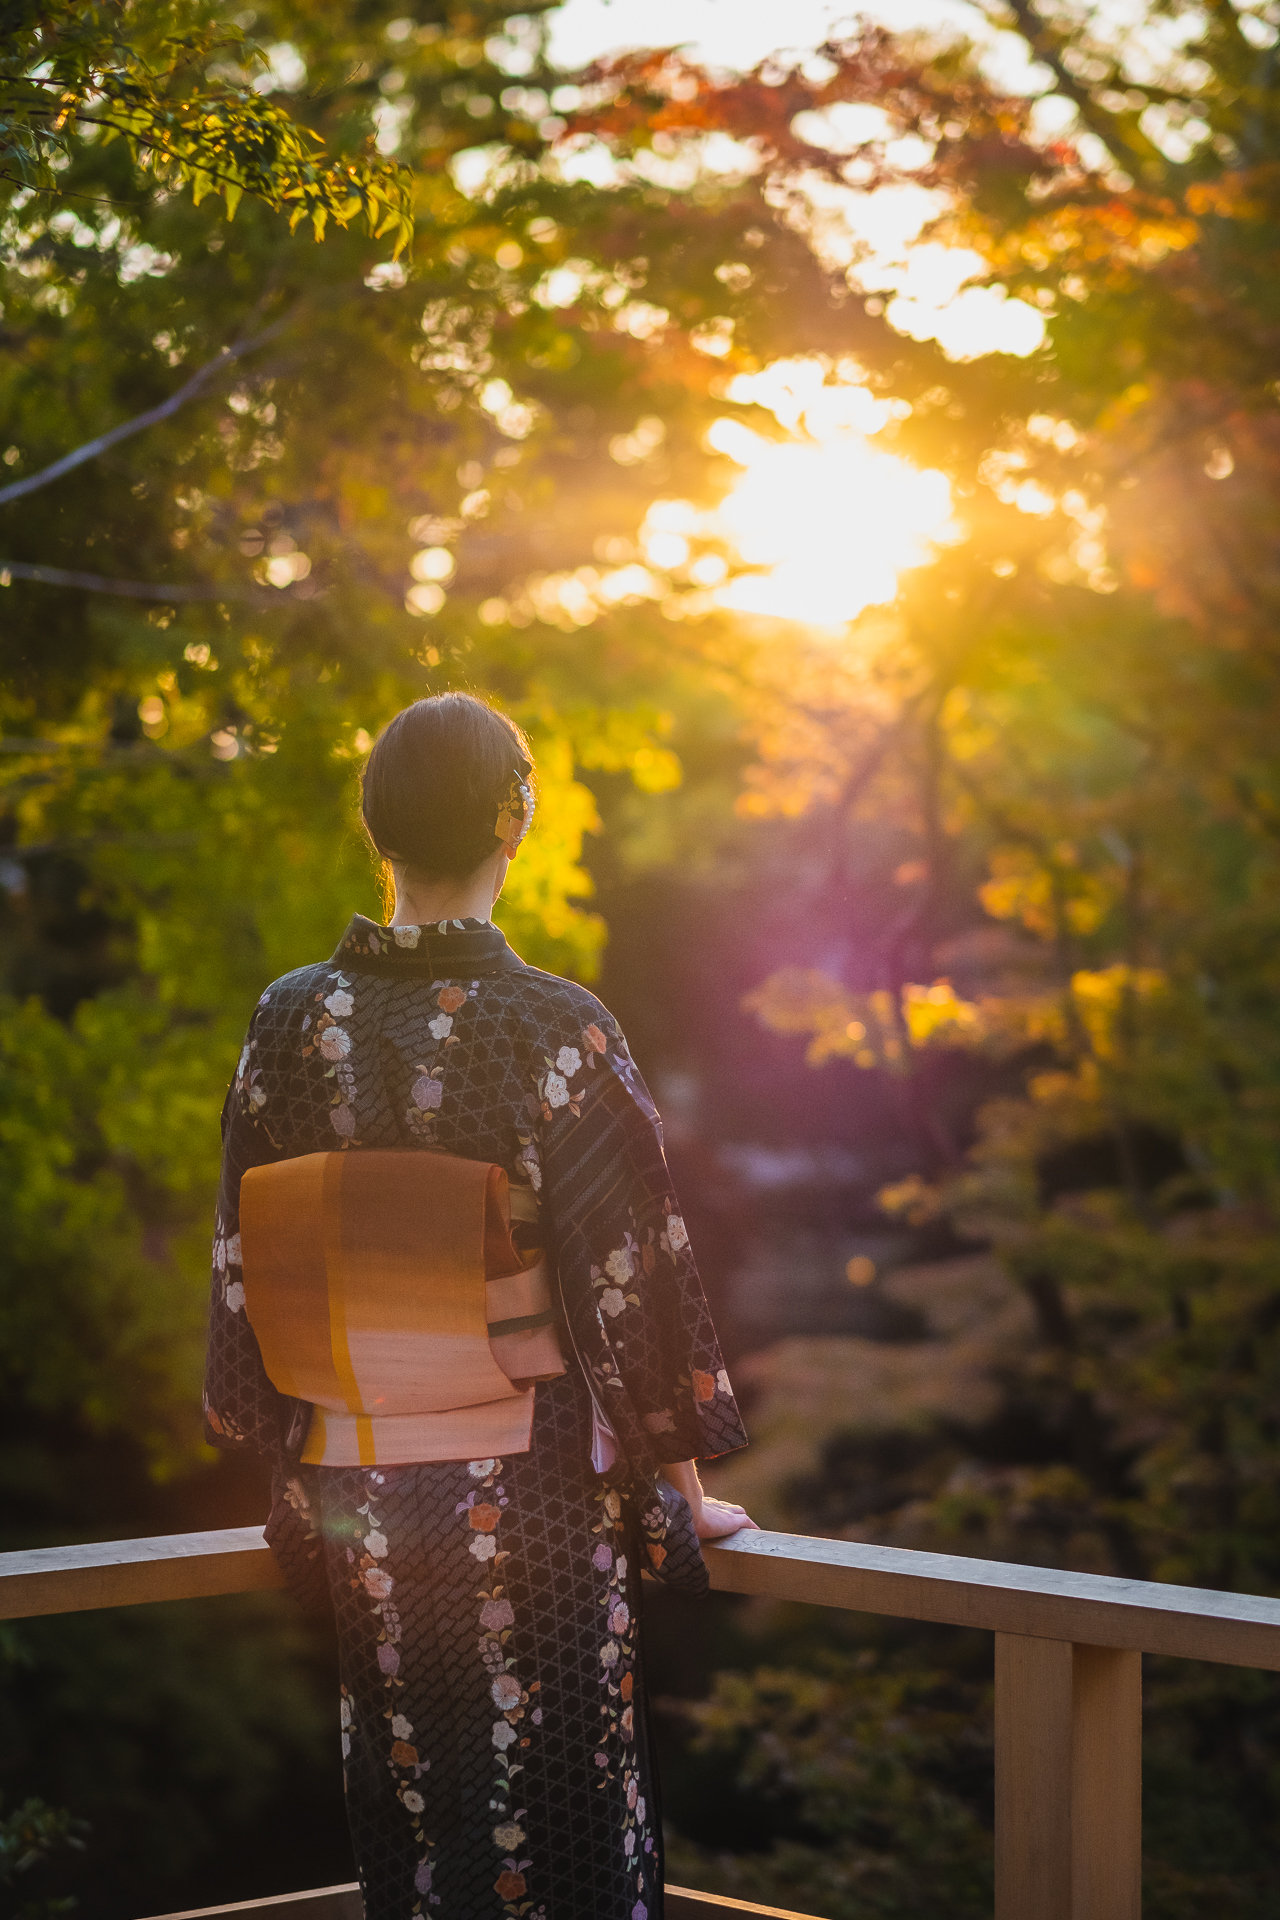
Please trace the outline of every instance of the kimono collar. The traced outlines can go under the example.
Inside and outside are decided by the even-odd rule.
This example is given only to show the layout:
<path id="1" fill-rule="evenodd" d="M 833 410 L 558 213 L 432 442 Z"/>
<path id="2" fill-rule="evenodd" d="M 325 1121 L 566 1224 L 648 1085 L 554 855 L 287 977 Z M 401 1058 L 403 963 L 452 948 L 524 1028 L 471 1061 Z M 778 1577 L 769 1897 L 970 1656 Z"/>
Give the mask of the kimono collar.
<path id="1" fill-rule="evenodd" d="M 357 913 L 349 924 L 333 956 L 333 964 L 358 972 L 423 979 L 471 976 L 521 968 L 523 964 L 512 951 L 501 931 L 488 921 L 473 918 L 448 920 L 426 925 L 383 926 Z"/>

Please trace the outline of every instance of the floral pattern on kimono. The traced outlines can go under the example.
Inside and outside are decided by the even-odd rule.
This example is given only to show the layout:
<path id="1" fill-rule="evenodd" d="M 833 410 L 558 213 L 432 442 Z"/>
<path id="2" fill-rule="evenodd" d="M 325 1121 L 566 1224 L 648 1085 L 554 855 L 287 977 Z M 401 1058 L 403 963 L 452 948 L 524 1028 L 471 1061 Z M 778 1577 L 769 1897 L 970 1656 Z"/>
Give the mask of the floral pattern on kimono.
<path id="1" fill-rule="evenodd" d="M 661 1920 L 663 1859 L 638 1624 L 641 1584 L 618 1491 L 592 1469 L 593 1392 L 626 1459 L 645 1472 L 657 1462 L 724 1452 L 745 1443 L 662 1150 L 659 1118 L 614 1021 L 586 989 L 521 964 L 494 927 L 474 920 L 420 928 L 380 927 L 357 916 L 331 960 L 284 977 L 262 995 L 224 1114 L 224 1158 L 215 1241 L 205 1419 L 211 1440 L 263 1451 L 277 1469 L 269 1536 L 299 1594 L 321 1582 L 337 1621 L 347 1805 L 368 1920 Z M 308 1152 L 429 1147 L 499 1164 L 540 1203 L 539 1237 L 553 1252 L 577 1364 L 537 1388 L 531 1450 L 503 1459 L 366 1469 L 297 1466 L 308 1410 L 272 1388 L 245 1313 L 239 1263 L 238 1183 L 247 1167 Z"/>

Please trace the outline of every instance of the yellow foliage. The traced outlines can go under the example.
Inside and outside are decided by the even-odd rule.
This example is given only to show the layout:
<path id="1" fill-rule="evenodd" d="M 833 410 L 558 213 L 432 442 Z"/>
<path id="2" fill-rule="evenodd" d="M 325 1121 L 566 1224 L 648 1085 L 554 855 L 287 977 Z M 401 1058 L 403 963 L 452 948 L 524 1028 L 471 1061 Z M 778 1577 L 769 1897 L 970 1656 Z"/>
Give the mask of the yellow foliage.
<path id="1" fill-rule="evenodd" d="M 815 1066 L 835 1058 L 849 1058 L 860 1068 L 903 1068 L 908 1052 L 929 1046 L 975 1044 L 987 1032 L 981 1009 L 959 999 L 946 979 L 928 986 L 909 984 L 903 988 L 900 1005 L 887 989 L 857 994 L 820 970 L 791 968 L 772 974 L 761 987 L 744 997 L 743 1005 L 771 1030 L 783 1035 L 810 1036 L 806 1057 Z"/>
<path id="2" fill-rule="evenodd" d="M 981 1037 L 983 1024 L 978 1006 L 957 998 L 948 980 L 940 979 L 928 987 L 909 985 L 903 991 L 904 1013 L 912 1045 L 924 1046 L 934 1042 L 953 1045 Z"/>
<path id="3" fill-rule="evenodd" d="M 936 1216 L 939 1210 L 941 1197 L 938 1190 L 928 1185 L 920 1175 L 913 1174 L 898 1182 L 880 1189 L 875 1198 L 881 1210 L 892 1217 L 900 1218 L 910 1225 L 919 1226 Z"/>
<path id="4" fill-rule="evenodd" d="M 1073 861 L 1070 849 L 1062 849 L 1060 858 L 1051 866 L 1026 848 L 1005 848 L 991 857 L 992 877 L 978 889 L 982 905 L 993 918 L 1018 921 L 1037 935 L 1051 938 L 1060 926 L 1077 935 L 1087 935 L 1097 930 L 1112 905 L 1112 892 L 1098 875 L 1086 872 Z"/>
<path id="5" fill-rule="evenodd" d="M 1167 977 L 1160 969 L 1136 968 L 1120 963 L 1099 971 L 1078 971 L 1071 978 L 1071 993 L 1075 1009 L 1087 1032 L 1095 1055 L 1102 1059 L 1113 1057 L 1117 1050 L 1118 1031 L 1127 1009 L 1139 1000 L 1149 1001 L 1169 987 Z"/>

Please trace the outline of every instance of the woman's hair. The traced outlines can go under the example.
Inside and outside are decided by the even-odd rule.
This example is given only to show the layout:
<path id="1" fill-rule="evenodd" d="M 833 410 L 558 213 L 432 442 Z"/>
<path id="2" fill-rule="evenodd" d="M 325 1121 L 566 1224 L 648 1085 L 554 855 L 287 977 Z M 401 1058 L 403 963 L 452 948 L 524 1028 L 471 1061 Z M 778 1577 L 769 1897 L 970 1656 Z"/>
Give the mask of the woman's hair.
<path id="1" fill-rule="evenodd" d="M 527 782 L 533 768 L 527 740 L 513 721 L 470 694 L 451 692 L 418 700 L 395 716 L 380 733 L 368 757 L 362 780 L 362 809 L 365 826 L 376 852 L 429 879 L 462 878 L 473 872 L 499 845 L 495 827 L 516 777 Z"/>

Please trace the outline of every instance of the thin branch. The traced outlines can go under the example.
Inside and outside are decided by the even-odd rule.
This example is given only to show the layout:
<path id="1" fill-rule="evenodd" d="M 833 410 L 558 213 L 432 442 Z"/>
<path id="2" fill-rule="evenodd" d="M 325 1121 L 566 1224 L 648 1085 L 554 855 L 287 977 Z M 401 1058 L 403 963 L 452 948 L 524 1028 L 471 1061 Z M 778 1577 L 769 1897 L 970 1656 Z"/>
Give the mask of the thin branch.
<path id="1" fill-rule="evenodd" d="M 146 850 L 175 848 L 198 844 L 199 836 L 195 831 L 178 831 L 169 833 L 123 832 L 105 832 L 5 847 L 2 858 L 18 863 L 59 854 L 73 854 L 104 846 Z"/>
<path id="2" fill-rule="evenodd" d="M 126 198 L 110 195 L 95 195 L 78 192 L 64 186 L 60 180 L 46 185 L 37 184 L 26 179 L 20 174 L 0 168 L 0 183 L 10 183 L 23 192 L 33 195 L 40 193 L 53 195 L 60 201 L 75 201 L 94 206 L 137 208 L 144 207 L 147 203 L 143 197 Z"/>
<path id="3" fill-rule="evenodd" d="M 262 589 L 195 583 L 160 583 L 130 580 L 32 563 L 0 561 L 0 586 L 14 579 L 116 595 L 122 597 L 174 603 L 181 602 L 251 601 L 263 604 L 274 601 L 280 596 Z"/>
<path id="4" fill-rule="evenodd" d="M 1091 91 L 1072 74 L 1062 55 L 1062 41 L 1028 0 L 1008 0 L 1019 32 L 1034 54 L 1053 73 L 1059 91 L 1075 105 L 1085 127 L 1099 139 L 1115 162 L 1124 164 L 1124 145 L 1130 148 L 1130 158 L 1141 156 L 1148 164 L 1163 157 L 1136 125 L 1126 125 L 1123 117 L 1111 114 L 1101 107 Z"/>
<path id="5" fill-rule="evenodd" d="M 46 486 L 127 438 L 172 416 L 200 391 L 216 374 L 276 336 L 287 323 L 282 321 L 259 335 L 224 347 L 166 400 L 75 449 L 44 469 L 0 489 L 0 506 L 8 504 Z"/>

